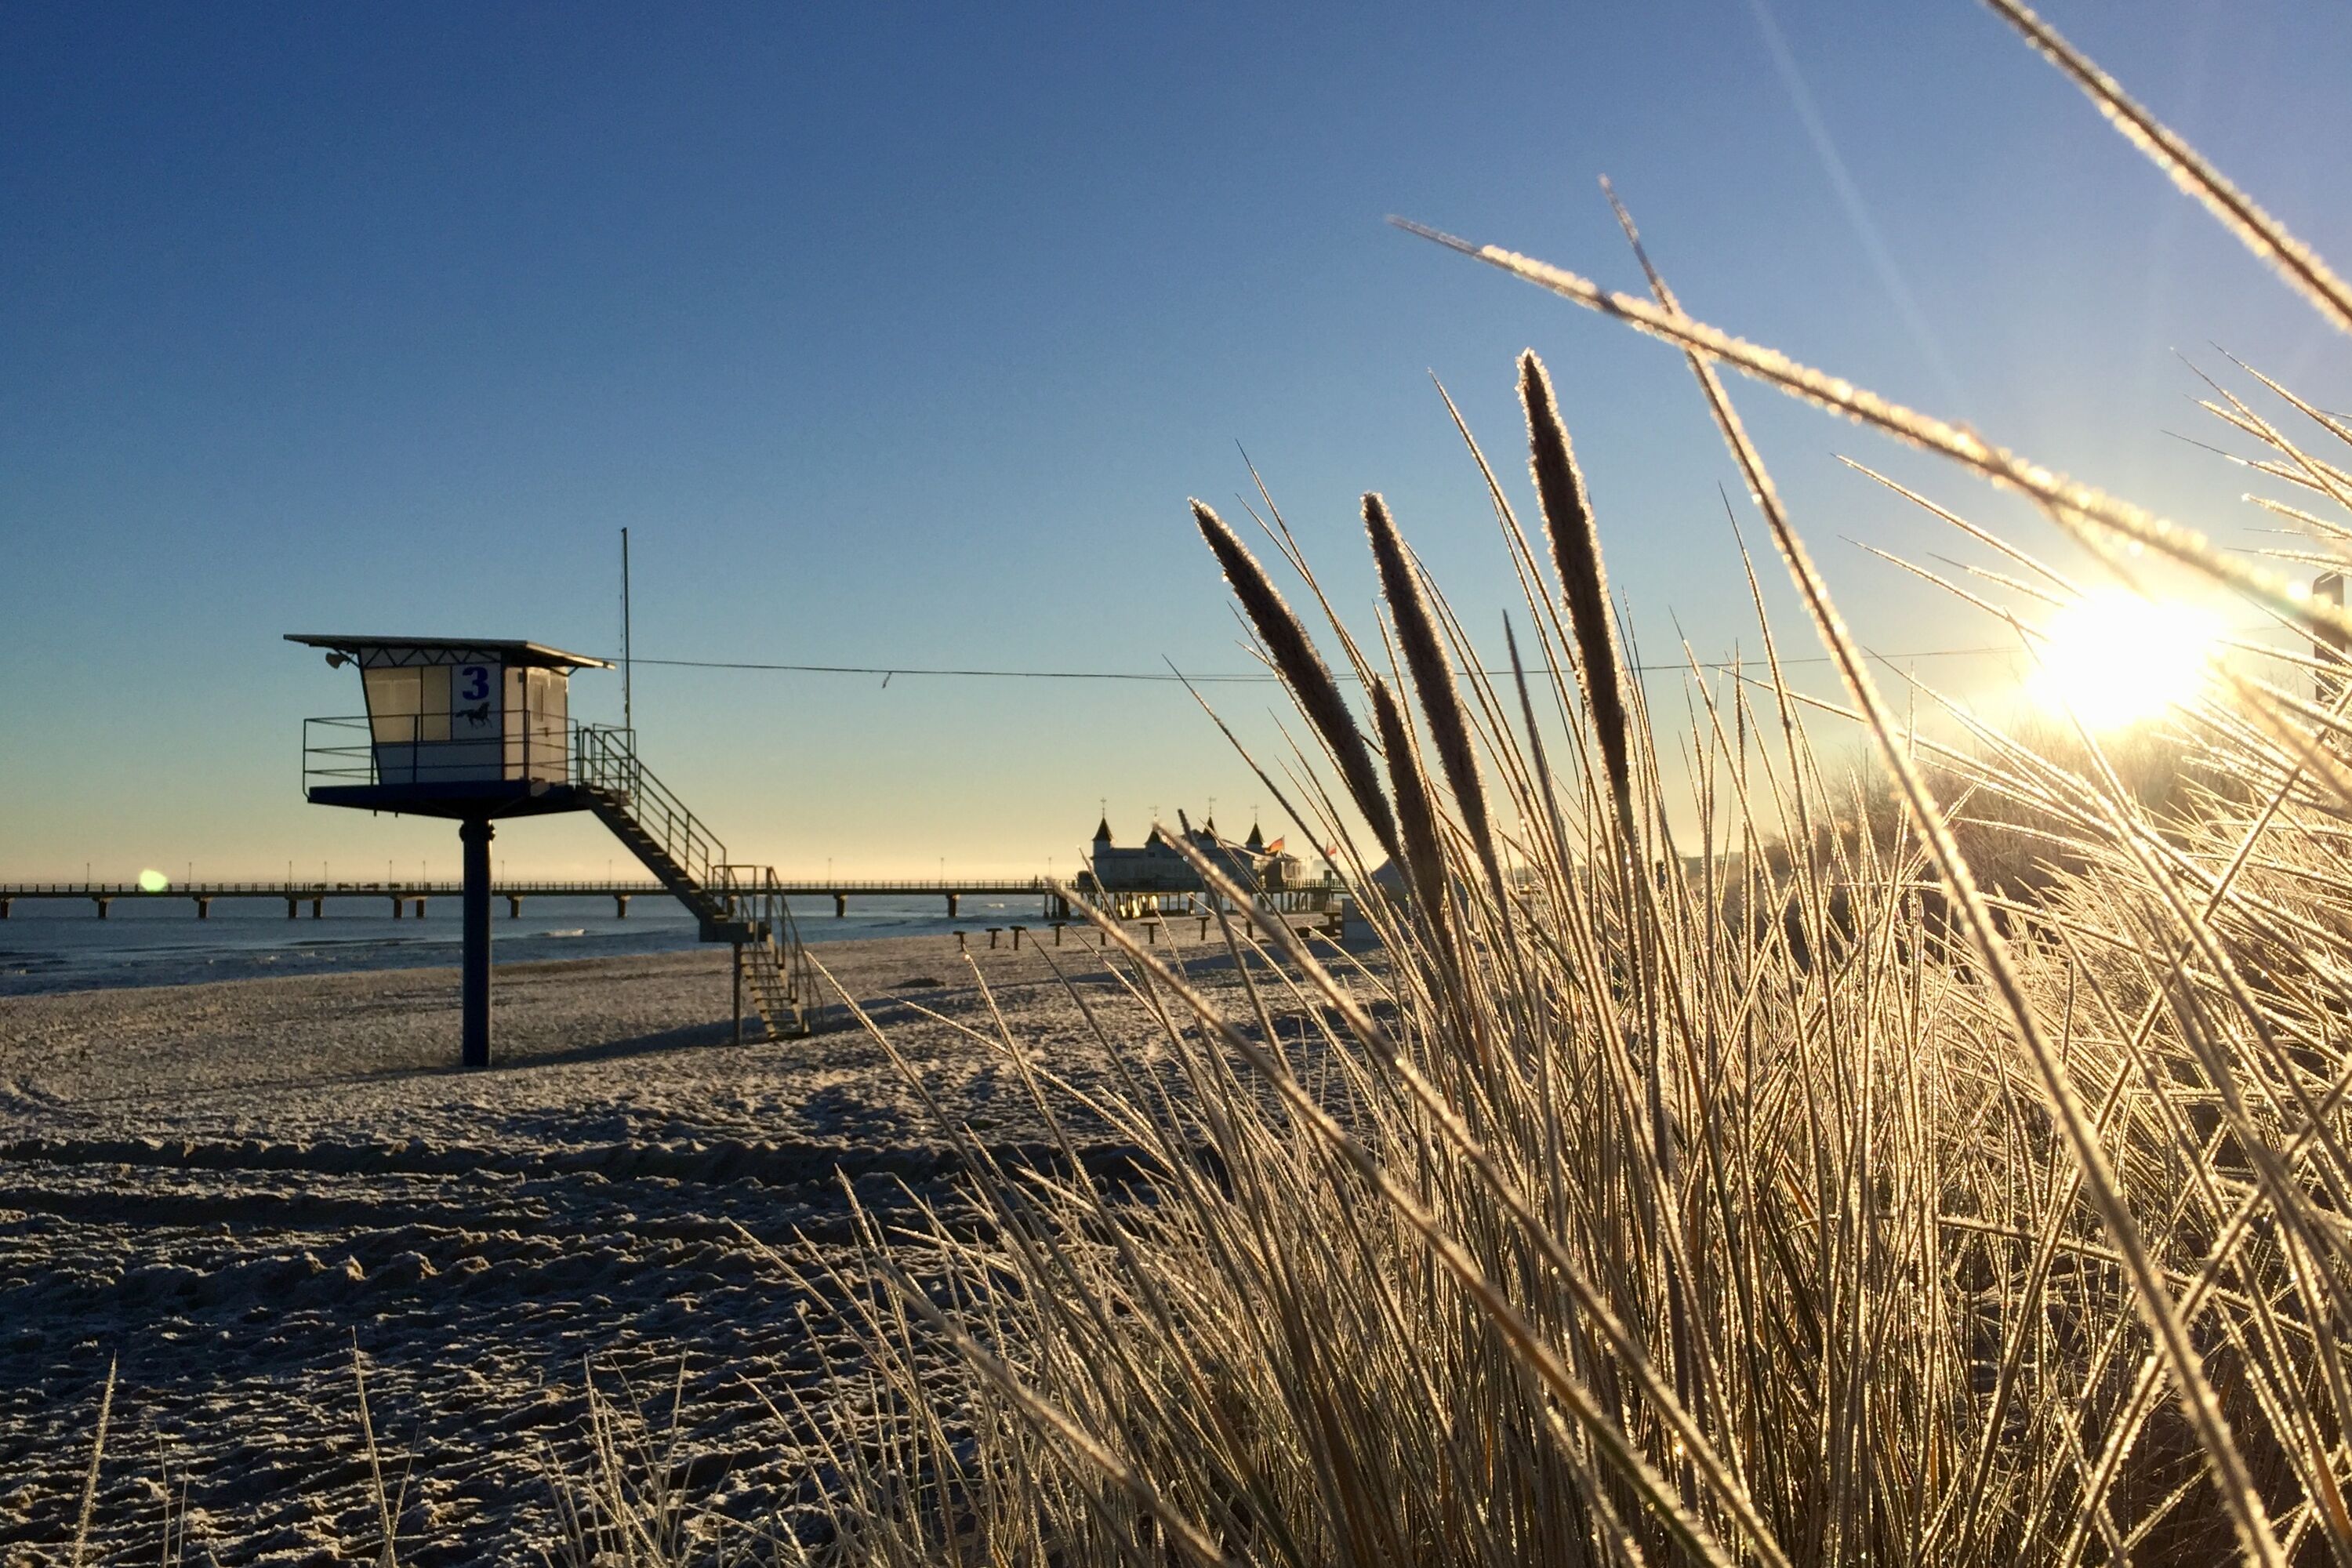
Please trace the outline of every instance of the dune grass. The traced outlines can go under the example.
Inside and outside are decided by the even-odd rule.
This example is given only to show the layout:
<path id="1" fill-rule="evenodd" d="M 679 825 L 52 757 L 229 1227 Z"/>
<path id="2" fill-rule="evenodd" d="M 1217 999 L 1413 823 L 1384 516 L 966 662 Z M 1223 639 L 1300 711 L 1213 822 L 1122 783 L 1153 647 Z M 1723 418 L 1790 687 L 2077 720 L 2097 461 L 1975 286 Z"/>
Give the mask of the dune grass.
<path id="1" fill-rule="evenodd" d="M 863 1213 L 854 1257 L 766 1260 L 852 1321 L 863 1348 L 789 1417 L 817 1454 L 810 1513 L 732 1538 L 702 1526 L 677 1430 L 589 1384 L 588 1460 L 558 1478 L 558 1561 L 575 1563 L 1276 1564 L 2352 1563 L 2352 725 L 2332 661 L 2295 651 L 2352 632 L 2344 613 L 2164 517 L 1688 316 L 1620 206 L 1651 297 L 1613 294 L 1562 268 L 1410 226 L 1678 348 L 1744 477 L 1769 556 L 1749 563 L 1761 652 L 1727 678 L 1692 663 L 1684 722 L 1662 722 L 1623 655 L 1596 516 L 1543 364 L 1517 363 L 1533 519 L 1464 426 L 1526 603 L 1494 677 L 1378 494 L 1362 502 L 1385 610 L 1360 636 L 1339 616 L 1269 498 L 1259 522 L 1320 623 L 1311 630 L 1240 532 L 1201 502 L 1192 518 L 1302 719 L 1295 746 L 1259 772 L 1304 838 L 1337 846 L 1379 939 L 1370 952 L 1299 934 L 1193 858 L 1232 907 L 1222 963 L 1151 948 L 1106 920 L 1126 994 L 1120 1018 L 1073 988 L 1118 1068 L 1115 1096 L 1080 1094 L 998 1018 L 995 1043 L 1066 1157 L 1012 1171 L 942 1113 L 986 1216 L 891 1229 Z M 2126 738 L 2069 727 L 2002 730 L 1921 689 L 1885 694 L 1846 630 L 1719 373 L 1725 366 L 2025 494 L 2104 573 L 2151 553 L 2273 619 L 2288 640 L 2230 666 L 2195 700 Z M 2246 397 L 2217 386 L 2208 406 L 2288 499 L 2257 502 L 2306 537 L 2273 554 L 2297 574 L 2352 553 L 2352 427 L 2249 369 Z M 2315 256 L 2015 0 L 1990 0 L 2124 132 L 2339 328 L 2352 327 L 2352 292 Z M 1980 604 L 2032 651 L 2038 620 L 2086 585 L 1937 499 L 1894 488 L 2001 559 L 1979 583 L 1917 574 Z M 355 1386 L 384 1563 L 407 1545 L 355 1360 Z M 1135 1177 L 1097 1178 L 1071 1131 L 1078 1112 L 1134 1150 Z M 1843 698 L 1802 693 L 1780 662 L 1797 638 L 1832 657 Z M 108 1379 L 68 1561 L 84 1561 L 112 1394 Z M 1769 623 L 1760 574 L 1795 585 L 1805 625 Z"/>
<path id="2" fill-rule="evenodd" d="M 839 1447 L 827 1559 L 896 1563 L 2024 1563 L 2349 1561 L 2352 1092 L 2352 725 L 2294 650 L 2347 626 L 2340 612 L 2162 516 L 1692 319 L 1644 253 L 1646 301 L 1496 247 L 1446 242 L 1682 349 L 1844 697 L 1802 697 L 1779 664 L 1795 628 L 1764 624 L 1758 664 L 1726 680 L 1692 667 L 1687 723 L 1664 726 L 1624 667 L 1594 516 L 1541 363 L 1517 367 L 1541 544 L 1473 441 L 1526 603 L 1507 678 L 1490 677 L 1378 495 L 1363 500 L 1385 611 L 1371 634 L 1350 635 L 1269 501 L 1262 521 L 1365 694 L 1358 710 L 1261 562 L 1208 506 L 1194 518 L 1305 722 L 1295 753 L 1260 771 L 1304 836 L 1339 850 L 1359 888 L 1391 857 L 1408 892 L 1366 898 L 1380 952 L 1363 962 L 1233 899 L 1228 967 L 1191 969 L 1105 922 L 1154 1037 L 1098 1031 L 1128 1068 L 1123 1096 L 1087 1106 L 1144 1152 L 1145 1181 L 1108 1191 L 1076 1154 L 1061 1174 L 999 1171 L 966 1139 L 990 1230 L 867 1231 L 858 1263 L 821 1284 L 865 1315 L 866 1394 Z M 1923 692 L 1881 693 L 1718 376 L 1725 365 L 2026 493 L 2096 563 L 2154 553 L 2276 620 L 2291 651 L 2227 668 L 2207 692 L 2125 743 L 2084 729 L 2006 733 Z M 2335 275 L 2021 6 L 1993 1 L 2111 117 L 2340 327 L 2352 319 Z M 2285 432 L 2352 446 L 2352 429 L 2264 380 L 2278 417 L 2218 389 L 2214 408 L 2294 498 L 2292 565 L 2335 560 L 2352 535 L 2352 472 Z M 2083 586 L 1941 504 L 1913 497 L 2005 556 L 2019 638 Z M 1813 750 L 1832 725 L 1857 726 L 1882 779 L 1875 792 Z M 1008 1029 L 997 1045 L 1049 1117 L 1071 1095 Z M 916 1370 L 938 1344 L 959 1351 L 965 1375 L 949 1387 Z"/>

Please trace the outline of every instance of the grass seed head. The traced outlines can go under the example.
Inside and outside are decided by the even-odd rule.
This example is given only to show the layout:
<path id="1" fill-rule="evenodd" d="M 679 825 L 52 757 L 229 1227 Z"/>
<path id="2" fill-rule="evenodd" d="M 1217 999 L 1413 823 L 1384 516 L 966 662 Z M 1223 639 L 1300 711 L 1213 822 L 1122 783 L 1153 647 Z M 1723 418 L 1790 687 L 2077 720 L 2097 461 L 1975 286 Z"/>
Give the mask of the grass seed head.
<path id="1" fill-rule="evenodd" d="M 1380 739 L 1395 795 L 1404 849 L 1397 858 L 1433 924 L 1443 927 L 1447 878 L 1445 858 L 1435 811 L 1419 764 L 1404 712 L 1384 681 L 1374 676 L 1369 689 Z"/>
<path id="2" fill-rule="evenodd" d="M 1396 825 L 1362 735 L 1327 667 L 1293 613 L 1253 554 L 1209 505 L 1196 500 L 1190 503 L 1197 524 L 1288 689 L 1324 741 L 1357 806 L 1391 858 L 1401 856 Z"/>
<path id="3" fill-rule="evenodd" d="M 1520 392 L 1528 426 L 1531 467 L 1575 644 L 1577 670 L 1614 798 L 1624 821 L 1632 821 L 1630 724 L 1623 695 L 1622 667 L 1600 542 L 1589 497 L 1545 367 L 1530 349 L 1518 361 Z"/>
<path id="4" fill-rule="evenodd" d="M 1362 497 L 1362 511 L 1374 556 L 1412 681 L 1429 726 L 1430 734 L 1464 825 L 1491 880 L 1501 885 L 1485 793 L 1470 734 L 1470 724 L 1427 596 L 1389 510 L 1379 494 L 1370 491 Z"/>

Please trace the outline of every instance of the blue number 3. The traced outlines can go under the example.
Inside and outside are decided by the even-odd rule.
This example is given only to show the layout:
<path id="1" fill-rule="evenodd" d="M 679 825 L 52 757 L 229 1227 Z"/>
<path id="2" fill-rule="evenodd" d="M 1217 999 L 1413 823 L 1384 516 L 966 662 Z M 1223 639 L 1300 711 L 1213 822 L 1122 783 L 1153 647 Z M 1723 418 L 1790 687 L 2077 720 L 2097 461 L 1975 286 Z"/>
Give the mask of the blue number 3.
<path id="1" fill-rule="evenodd" d="M 467 667 L 462 672 L 467 680 L 466 689 L 460 692 L 460 700 L 476 701 L 488 698 L 490 681 L 487 671 L 483 667 Z"/>

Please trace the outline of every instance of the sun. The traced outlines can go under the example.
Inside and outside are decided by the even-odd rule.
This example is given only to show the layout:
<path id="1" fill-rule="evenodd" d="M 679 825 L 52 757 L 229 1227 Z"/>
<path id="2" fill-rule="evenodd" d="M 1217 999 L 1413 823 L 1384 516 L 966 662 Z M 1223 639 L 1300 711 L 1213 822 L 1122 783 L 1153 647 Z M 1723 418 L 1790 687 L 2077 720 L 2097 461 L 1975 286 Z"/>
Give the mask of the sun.
<path id="1" fill-rule="evenodd" d="M 2028 681 L 2029 690 L 2046 706 L 2073 713 L 2094 731 L 2113 731 L 2143 721 L 2194 696 L 2210 673 L 2221 627 L 2217 617 L 2201 606 L 2178 600 L 2151 599 L 2120 588 L 2103 588 L 2056 610 L 2043 625 L 2037 666 Z"/>

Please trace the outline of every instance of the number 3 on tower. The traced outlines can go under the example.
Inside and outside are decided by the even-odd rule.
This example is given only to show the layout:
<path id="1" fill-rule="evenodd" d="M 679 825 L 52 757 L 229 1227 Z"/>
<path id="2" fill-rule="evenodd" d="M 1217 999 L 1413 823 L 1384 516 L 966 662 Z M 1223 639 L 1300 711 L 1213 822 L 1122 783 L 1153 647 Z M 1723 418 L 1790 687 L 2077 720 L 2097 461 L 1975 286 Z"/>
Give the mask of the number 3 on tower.
<path id="1" fill-rule="evenodd" d="M 458 667 L 454 672 L 452 718 L 477 731 L 488 730 L 492 724 L 493 672 L 488 666 L 470 665 Z"/>

